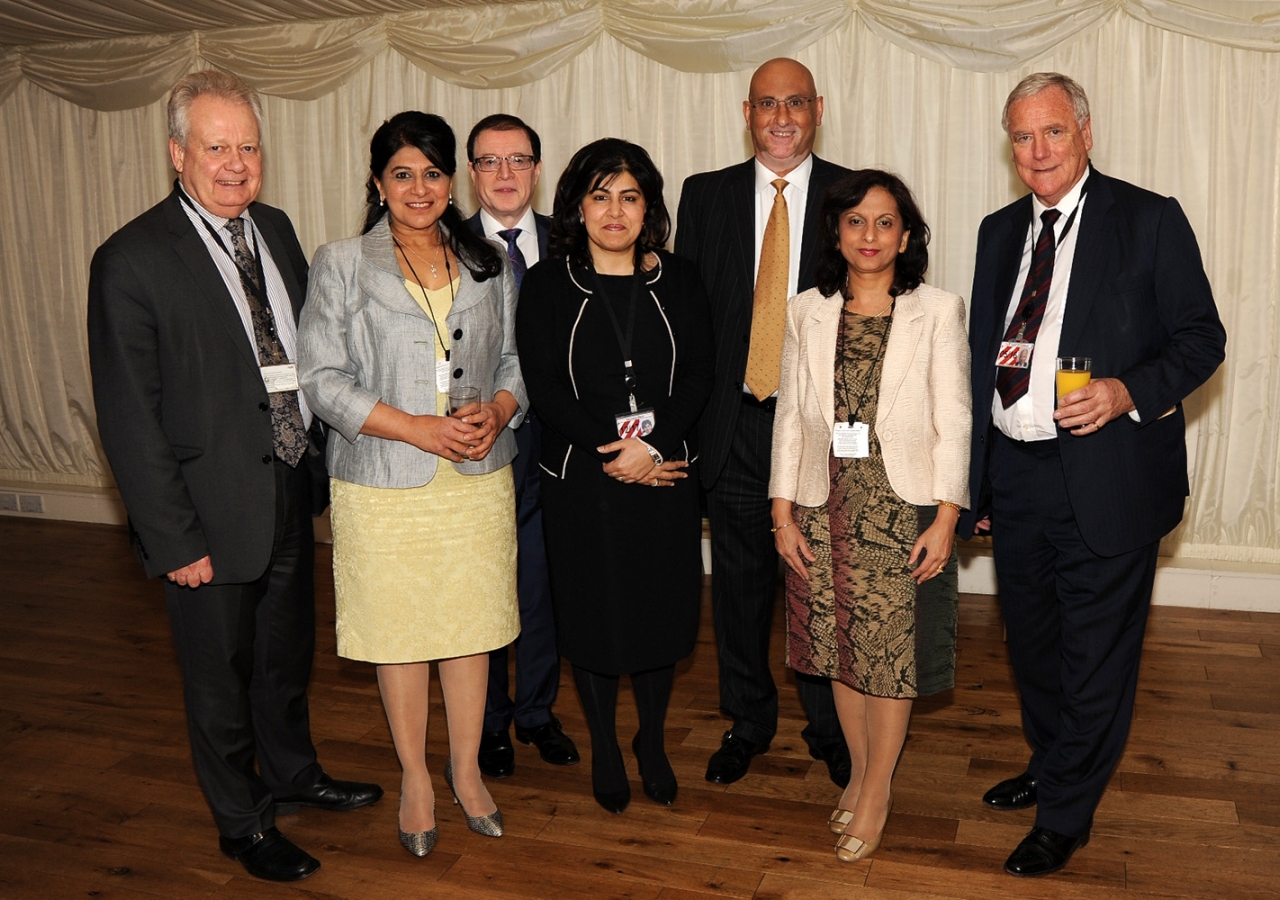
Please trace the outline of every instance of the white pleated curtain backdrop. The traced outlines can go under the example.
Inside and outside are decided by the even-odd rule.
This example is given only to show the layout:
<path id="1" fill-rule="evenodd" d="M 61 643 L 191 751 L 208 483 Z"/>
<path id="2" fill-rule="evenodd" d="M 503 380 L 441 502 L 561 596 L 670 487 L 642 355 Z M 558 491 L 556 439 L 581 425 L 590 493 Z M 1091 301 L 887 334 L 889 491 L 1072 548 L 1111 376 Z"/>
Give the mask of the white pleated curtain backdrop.
<path id="1" fill-rule="evenodd" d="M 1023 75 L 1037 70 L 1062 70 L 1083 83 L 1093 103 L 1094 162 L 1101 170 L 1180 199 L 1197 233 L 1228 334 L 1228 363 L 1189 403 L 1192 496 L 1184 523 L 1165 550 L 1204 559 L 1279 563 L 1280 335 L 1276 300 L 1280 286 L 1280 2 L 1021 2 L 995 7 L 974 2 L 872 3 L 557 0 L 297 24 L 0 51 L 0 467 L 0 482 L 102 487 L 112 484 L 96 442 L 84 330 L 88 265 L 94 249 L 121 225 L 166 195 L 173 177 L 165 150 L 164 92 L 183 73 L 212 64 L 236 71 L 264 91 L 266 176 L 262 199 L 289 211 L 306 251 L 355 232 L 361 215 L 369 136 L 386 117 L 408 107 L 440 113 L 453 125 L 461 144 L 474 120 L 497 111 L 516 113 L 541 132 L 545 164 L 535 206 L 548 213 L 555 179 L 576 148 L 603 135 L 621 136 L 645 145 L 663 172 L 672 214 L 684 176 L 743 160 L 751 151 L 740 110 L 751 68 L 772 55 L 793 55 L 813 69 L 827 109 L 816 152 L 844 165 L 890 167 L 910 183 L 933 230 L 929 282 L 967 297 L 980 218 L 1024 192 L 1013 171 L 998 117 L 1006 94 Z M 461 148 L 454 196 L 465 211 L 475 209 Z"/>

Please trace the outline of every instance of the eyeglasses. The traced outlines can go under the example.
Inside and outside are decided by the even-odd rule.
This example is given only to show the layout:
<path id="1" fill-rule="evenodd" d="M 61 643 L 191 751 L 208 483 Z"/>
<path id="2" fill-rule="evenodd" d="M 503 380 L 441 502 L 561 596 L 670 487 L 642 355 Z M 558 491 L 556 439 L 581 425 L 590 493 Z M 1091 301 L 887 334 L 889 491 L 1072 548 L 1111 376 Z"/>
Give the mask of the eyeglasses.
<path id="1" fill-rule="evenodd" d="M 535 159 L 530 155 L 517 154 L 503 157 L 493 156 L 476 157 L 472 163 L 473 167 L 480 172 L 490 173 L 498 171 L 504 162 L 508 164 L 512 171 L 523 171 L 531 169 L 535 164 Z"/>
<path id="2" fill-rule="evenodd" d="M 810 104 L 817 98 L 813 96 L 808 97 L 792 96 L 784 99 L 766 97 L 749 102 L 752 109 L 769 113 L 775 112 L 781 106 L 785 105 L 789 112 L 801 112 L 807 110 Z"/>

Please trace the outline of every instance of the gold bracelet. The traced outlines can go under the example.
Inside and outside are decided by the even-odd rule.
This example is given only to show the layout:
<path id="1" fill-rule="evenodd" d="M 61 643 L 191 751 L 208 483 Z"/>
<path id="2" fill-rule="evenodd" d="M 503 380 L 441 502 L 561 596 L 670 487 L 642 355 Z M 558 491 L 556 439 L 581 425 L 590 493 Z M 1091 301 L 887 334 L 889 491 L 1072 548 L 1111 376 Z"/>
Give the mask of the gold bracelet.
<path id="1" fill-rule="evenodd" d="M 777 527 L 773 527 L 770 529 L 771 533 L 775 533 L 788 527 L 795 524 L 793 520 Z"/>
<path id="2" fill-rule="evenodd" d="M 961 506 L 953 502 L 944 500 L 937 500 L 936 503 L 940 506 L 944 506 L 953 509 L 958 513 L 961 512 Z"/>

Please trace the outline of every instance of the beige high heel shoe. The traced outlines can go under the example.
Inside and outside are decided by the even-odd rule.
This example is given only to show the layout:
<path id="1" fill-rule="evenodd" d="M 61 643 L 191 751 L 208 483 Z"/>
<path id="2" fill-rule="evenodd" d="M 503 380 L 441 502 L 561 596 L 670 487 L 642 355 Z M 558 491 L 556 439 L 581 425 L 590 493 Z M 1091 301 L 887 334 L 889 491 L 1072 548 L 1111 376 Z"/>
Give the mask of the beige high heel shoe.
<path id="1" fill-rule="evenodd" d="M 829 830 L 838 835 L 843 835 L 854 818 L 854 811 L 847 809 L 837 807 L 831 814 L 828 821 Z"/>
<path id="2" fill-rule="evenodd" d="M 880 846 L 885 829 L 882 827 L 879 833 L 869 840 L 864 840 L 846 831 L 842 831 L 840 837 L 836 840 L 835 850 L 837 858 L 844 862 L 854 862 L 862 860 L 870 856 Z M 890 796 L 886 818 L 886 828 L 888 817 L 892 812 L 893 800 Z M 847 821 L 842 823 L 845 829 L 852 822 L 852 813 L 850 813 Z M 828 825 L 835 831 L 835 813 Z M 849 812 L 842 809 L 835 812 Z"/>

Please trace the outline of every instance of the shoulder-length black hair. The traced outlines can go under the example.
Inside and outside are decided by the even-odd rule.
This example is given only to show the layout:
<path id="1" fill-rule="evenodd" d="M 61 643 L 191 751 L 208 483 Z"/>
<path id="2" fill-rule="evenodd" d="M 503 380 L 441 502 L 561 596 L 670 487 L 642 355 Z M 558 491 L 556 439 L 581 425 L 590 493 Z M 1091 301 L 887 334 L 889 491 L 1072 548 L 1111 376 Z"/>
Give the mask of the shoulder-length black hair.
<path id="1" fill-rule="evenodd" d="M 841 253 L 839 245 L 840 221 L 845 212 L 860 204 L 870 189 L 878 187 L 889 193 L 896 203 L 903 226 L 909 233 L 907 247 L 896 259 L 890 295 L 896 297 L 919 286 L 928 267 L 928 245 L 931 231 L 922 216 L 910 190 L 898 176 L 884 170 L 865 169 L 852 172 L 830 187 L 823 198 L 820 214 L 819 237 L 819 255 L 815 276 L 816 285 L 824 296 L 830 296 L 844 289 L 848 274 L 848 264 Z"/>
<path id="2" fill-rule="evenodd" d="M 373 135 L 370 145 L 370 173 L 366 183 L 366 210 L 361 234 L 367 233 L 389 212 L 381 203 L 376 179 L 381 178 L 393 156 L 404 147 L 415 147 L 435 166 L 452 179 L 457 169 L 455 136 L 447 122 L 439 116 L 414 110 L 400 112 L 383 123 Z M 483 281 L 501 274 L 503 256 L 498 248 L 473 232 L 466 224 L 451 198 L 439 221 L 444 228 L 443 233 L 455 255 L 469 269 L 476 281 Z"/>
<path id="3" fill-rule="evenodd" d="M 621 173 L 629 173 L 636 181 L 644 198 L 646 207 L 640 235 L 634 250 L 637 271 L 642 270 L 645 255 L 664 246 L 670 234 L 670 217 L 663 198 L 663 178 L 647 152 L 639 145 L 617 138 L 604 138 L 585 145 L 576 152 L 559 179 L 555 192 L 549 240 L 549 255 L 554 258 L 567 258 L 574 267 L 592 268 L 588 237 L 581 213 L 583 199 Z"/>

